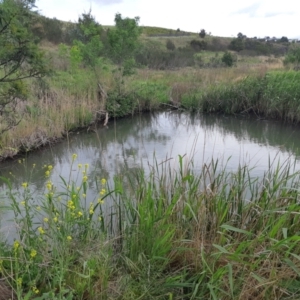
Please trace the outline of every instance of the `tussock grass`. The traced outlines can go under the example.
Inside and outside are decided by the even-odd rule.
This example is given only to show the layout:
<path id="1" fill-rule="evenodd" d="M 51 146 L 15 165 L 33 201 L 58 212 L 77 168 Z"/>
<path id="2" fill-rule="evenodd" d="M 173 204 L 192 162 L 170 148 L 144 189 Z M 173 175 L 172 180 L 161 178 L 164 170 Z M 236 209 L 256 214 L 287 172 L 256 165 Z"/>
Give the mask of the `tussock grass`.
<path id="1" fill-rule="evenodd" d="M 97 184 L 101 196 L 92 203 L 86 203 L 84 195 L 88 192 L 88 166 L 77 165 L 80 182 L 78 187 L 68 179 L 62 178 L 63 191 L 48 181 L 45 190 L 45 196 L 40 200 L 33 198 L 30 182 L 23 183 L 19 194 L 12 193 L 9 181 L 2 177 L 7 186 L 7 196 L 19 228 L 14 244 L 0 244 L 1 275 L 21 300 L 26 295 L 31 299 L 248 299 L 296 299 L 300 298 L 299 219 L 299 172 L 291 161 L 276 164 L 272 162 L 262 178 L 253 178 L 248 166 L 240 166 L 236 172 L 228 172 L 219 166 L 217 161 L 205 164 L 199 174 L 193 173 L 192 162 L 179 156 L 178 164 L 174 165 L 170 160 L 160 163 L 154 161 L 149 165 L 150 171 L 147 176 L 142 170 L 135 173 L 124 172 L 116 178 L 112 187 L 99 178 Z M 115 204 L 111 214 L 103 215 L 102 206 L 109 196 Z M 73 155 L 71 169 L 75 167 L 76 155 Z M 45 175 L 52 171 L 51 166 L 46 166 Z"/>

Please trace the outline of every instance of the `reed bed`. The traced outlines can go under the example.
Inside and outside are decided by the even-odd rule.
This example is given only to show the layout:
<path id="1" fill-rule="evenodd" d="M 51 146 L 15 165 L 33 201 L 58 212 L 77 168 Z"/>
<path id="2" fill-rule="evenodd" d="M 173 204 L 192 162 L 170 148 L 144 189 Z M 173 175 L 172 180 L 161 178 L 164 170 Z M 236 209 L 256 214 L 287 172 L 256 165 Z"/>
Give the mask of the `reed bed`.
<path id="1" fill-rule="evenodd" d="M 99 198 L 88 204 L 85 197 L 89 190 L 88 165 L 76 164 L 76 155 L 73 154 L 71 170 L 77 169 L 80 184 L 73 182 L 68 178 L 62 178 L 61 188 L 48 181 L 42 199 L 35 199 L 30 182 L 24 182 L 18 191 L 13 191 L 10 182 L 4 178 L 0 179 L 6 183 L 6 203 L 14 213 L 17 230 L 15 240 L 10 243 L 3 241 L 0 245 L 0 270 L 1 282 L 7 286 L 21 299 L 300 299 L 299 217 L 299 173 L 294 162 L 269 162 L 269 168 L 261 179 L 252 177 L 250 168 L 242 165 L 234 172 L 228 172 L 215 161 L 203 165 L 200 173 L 194 173 L 192 161 L 179 156 L 177 165 L 170 160 L 159 163 L 155 160 L 149 164 L 149 173 L 142 170 L 133 173 L 126 170 L 116 177 L 113 184 L 108 184 L 104 178 L 97 178 L 96 182 L 99 192 Z M 103 206 L 108 199 L 114 201 L 110 213 L 104 214 Z M 53 166 L 45 166 L 45 176 L 49 176 Z"/>
<path id="2" fill-rule="evenodd" d="M 196 100 L 195 96 L 193 106 L 204 112 L 218 112 L 231 114 L 238 113 L 251 113 L 256 115 L 285 121 L 291 123 L 299 123 L 300 119 L 299 111 L 300 107 L 300 92 L 299 85 L 300 73 L 295 71 L 274 71 L 266 73 L 264 76 L 254 76 L 248 77 L 234 84 L 219 85 L 218 87 L 211 87 L 199 96 Z"/>

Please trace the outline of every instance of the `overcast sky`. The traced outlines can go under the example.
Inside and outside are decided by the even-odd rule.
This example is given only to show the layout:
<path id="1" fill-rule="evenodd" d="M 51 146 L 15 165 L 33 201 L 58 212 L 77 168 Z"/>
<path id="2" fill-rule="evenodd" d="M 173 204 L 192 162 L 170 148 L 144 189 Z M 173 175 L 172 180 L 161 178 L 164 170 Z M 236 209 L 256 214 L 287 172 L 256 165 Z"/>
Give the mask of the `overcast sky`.
<path id="1" fill-rule="evenodd" d="M 140 25 L 162 27 L 170 29 L 175 29 L 179 28 L 184 31 L 199 32 L 202 28 L 209 32 L 215 36 L 225 36 L 229 37 L 234 36 L 241 32 L 249 37 L 257 36 L 258 37 L 272 36 L 279 37 L 286 36 L 289 38 L 300 38 L 300 0 L 237 0 L 171 0 L 36 0 L 36 5 L 42 15 L 68 21 L 77 21 L 79 15 L 92 9 L 92 14 L 101 25 L 114 25 L 114 17 L 116 13 L 121 13 L 123 17 L 131 17 L 140 16 Z"/>

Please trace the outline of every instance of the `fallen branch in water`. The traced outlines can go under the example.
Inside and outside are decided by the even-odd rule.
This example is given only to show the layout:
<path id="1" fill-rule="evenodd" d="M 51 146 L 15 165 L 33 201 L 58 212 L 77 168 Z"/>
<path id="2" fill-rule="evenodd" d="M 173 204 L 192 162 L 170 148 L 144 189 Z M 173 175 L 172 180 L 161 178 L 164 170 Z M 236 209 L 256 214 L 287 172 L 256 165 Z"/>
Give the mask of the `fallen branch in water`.
<path id="1" fill-rule="evenodd" d="M 107 113 L 106 111 L 105 116 L 104 126 L 107 126 L 108 120 L 109 119 L 108 112 Z"/>

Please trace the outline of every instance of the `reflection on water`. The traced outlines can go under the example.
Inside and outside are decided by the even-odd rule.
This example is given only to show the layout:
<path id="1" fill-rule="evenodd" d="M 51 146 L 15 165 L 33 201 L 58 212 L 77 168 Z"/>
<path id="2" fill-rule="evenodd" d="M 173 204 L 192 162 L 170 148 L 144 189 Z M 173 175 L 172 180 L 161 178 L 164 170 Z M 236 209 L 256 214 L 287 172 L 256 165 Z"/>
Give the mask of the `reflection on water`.
<path id="1" fill-rule="evenodd" d="M 94 178 L 105 178 L 111 181 L 115 175 L 126 170 L 138 170 L 152 163 L 154 154 L 158 162 L 172 157 L 171 163 L 176 164 L 178 155 L 186 155 L 186 157 L 194 157 L 194 167 L 196 171 L 201 169 L 202 164 L 210 161 L 212 157 L 217 158 L 230 170 L 236 170 L 239 165 L 248 164 L 255 167 L 252 176 L 260 176 L 268 167 L 269 160 L 279 159 L 282 161 L 288 158 L 298 158 L 300 149 L 299 128 L 279 123 L 252 119 L 204 115 L 191 115 L 187 113 L 169 112 L 161 112 L 138 115 L 133 117 L 110 122 L 108 128 L 99 127 L 95 132 L 81 132 L 70 134 L 67 140 L 49 148 L 37 151 L 28 155 L 23 165 L 16 161 L 8 161 L 0 164 L 0 175 L 11 179 L 15 188 L 20 188 L 22 183 L 30 181 L 36 197 L 44 192 L 46 182 L 50 179 L 55 184 L 61 184 L 60 175 L 65 178 L 71 176 L 74 180 L 78 176 L 81 181 L 81 173 L 78 175 L 77 163 L 89 164 L 89 173 L 91 193 L 87 196 L 94 200 L 95 183 Z M 43 165 L 53 165 L 53 172 L 49 179 L 44 176 Z M 73 152 L 79 156 L 70 170 Z M 0 196 L 4 188 L 0 182 Z"/>

